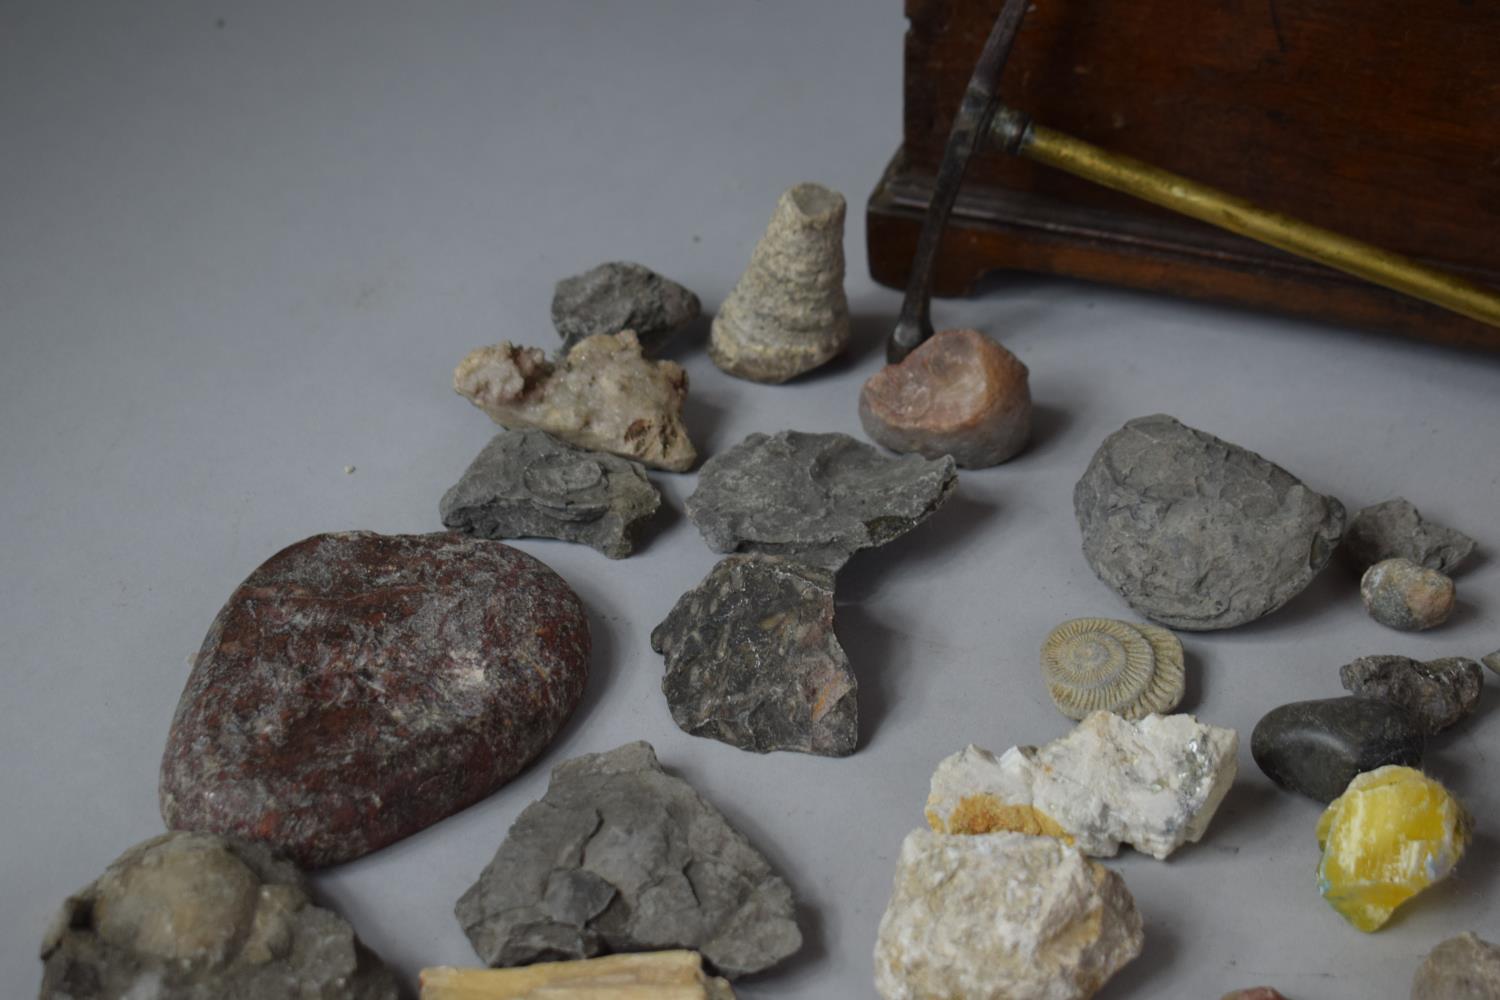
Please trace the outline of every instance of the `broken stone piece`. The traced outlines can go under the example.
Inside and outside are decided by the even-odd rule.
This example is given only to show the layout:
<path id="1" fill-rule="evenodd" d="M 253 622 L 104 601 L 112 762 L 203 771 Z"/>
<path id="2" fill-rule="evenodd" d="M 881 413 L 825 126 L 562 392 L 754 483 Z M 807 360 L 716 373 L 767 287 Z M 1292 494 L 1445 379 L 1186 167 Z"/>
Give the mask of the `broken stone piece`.
<path id="1" fill-rule="evenodd" d="M 848 306 L 843 284 L 845 269 L 843 238 L 846 204 L 842 195 L 818 184 L 802 183 L 787 190 L 780 197 L 766 231 L 752 253 L 750 263 L 712 321 L 709 352 L 714 363 L 728 374 L 759 382 L 780 383 L 826 363 L 842 351 L 851 336 Z"/>
<path id="2" fill-rule="evenodd" d="M 1244 624 L 1276 610 L 1302 590 L 1325 565 L 1338 544 L 1344 525 L 1344 507 L 1335 499 L 1314 492 L 1282 468 L 1252 452 L 1185 425 L 1170 416 L 1156 415 L 1133 419 L 1103 442 L 1074 491 L 1075 512 L 1083 535 L 1083 554 L 1098 576 L 1140 613 L 1171 628 L 1194 630 L 1222 629 Z"/>
<path id="3" fill-rule="evenodd" d="M 1425 958 L 1414 977 L 1411 1000 L 1500 1000 L 1500 948 L 1470 932 L 1442 941 Z"/>
<path id="4" fill-rule="evenodd" d="M 1500 649 L 1481 658 L 1481 662 L 1493 672 L 1500 675 Z"/>
<path id="5" fill-rule="evenodd" d="M 701 958 L 696 952 L 681 950 L 618 955 L 576 961 L 543 963 L 515 969 L 468 969 L 437 967 L 422 970 L 420 1000 L 735 1000 L 728 981 L 703 974 Z"/>
<path id="6" fill-rule="evenodd" d="M 510 429 L 537 428 L 584 449 L 611 453 L 658 468 L 685 472 L 697 459 L 681 417 L 687 390 L 687 374 L 673 361 L 646 361 L 634 332 L 628 330 L 612 335 L 595 335 L 576 344 L 558 365 L 548 360 L 540 349 L 504 343 L 474 350 L 454 369 L 454 389 L 488 414 L 494 422 Z"/>
<path id="7" fill-rule="evenodd" d="M 1095 711 L 1108 711 L 1129 720 L 1172 711 L 1180 702 L 1185 690 L 1184 655 L 1181 642 L 1169 630 L 1153 625 L 1138 625 L 1113 619 L 1088 618 L 1066 621 L 1052 630 L 1043 644 L 1041 658 L 1043 673 L 1051 699 L 1065 716 L 1079 721 Z"/>
<path id="8" fill-rule="evenodd" d="M 531 537 L 553 538 L 590 545 L 610 558 L 623 558 L 632 552 L 638 527 L 660 507 L 661 497 L 639 464 L 613 455 L 579 449 L 537 429 L 503 431 L 493 437 L 439 504 L 442 521 L 449 529 L 489 539 Z"/>
<path id="9" fill-rule="evenodd" d="M 488 866 L 456 904 L 456 915 L 480 957 L 492 967 L 586 958 L 612 953 L 681 948 L 699 951 L 716 972 L 730 979 L 768 968 L 794 953 L 801 945 L 791 890 L 747 840 L 684 781 L 663 772 L 649 743 L 633 742 L 606 753 L 584 755 L 554 767 L 546 795 L 523 810 Z"/>
<path id="10" fill-rule="evenodd" d="M 610 262 L 557 282 L 551 306 L 552 322 L 563 342 L 562 350 L 564 354 L 589 336 L 616 334 L 625 330 L 634 331 L 646 354 L 654 354 L 675 335 L 693 323 L 701 313 L 701 302 L 693 292 L 644 266 L 633 262 Z"/>
<path id="11" fill-rule="evenodd" d="M 1250 747 L 1256 764 L 1276 785 L 1326 803 L 1341 795 L 1356 775 L 1388 765 L 1421 766 L 1426 738 L 1420 724 L 1401 706 L 1372 698 L 1343 697 L 1290 703 L 1271 710 L 1254 727 Z"/>
<path id="12" fill-rule="evenodd" d="M 1318 870 L 1318 889 L 1333 908 L 1358 930 L 1371 933 L 1385 924 L 1399 905 L 1449 875 L 1462 857 L 1470 838 L 1471 820 L 1466 810 L 1442 785 L 1411 767 L 1388 766 L 1357 775 L 1342 795 L 1328 806 L 1318 822 L 1317 835 L 1322 855 Z"/>
<path id="13" fill-rule="evenodd" d="M 1483 689 L 1483 672 L 1478 662 L 1462 657 L 1450 657 L 1422 663 L 1404 656 L 1382 655 L 1358 658 L 1340 668 L 1340 678 L 1345 689 L 1357 696 L 1391 702 L 1406 710 L 1419 724 L 1427 735 L 1432 735 L 1451 727 L 1470 715 L 1477 708 Z"/>
<path id="14" fill-rule="evenodd" d="M 1364 573 L 1361 582 L 1361 597 L 1370 616 L 1379 623 L 1404 631 L 1426 630 L 1446 622 L 1455 606 L 1455 588 L 1452 580 L 1440 572 L 1425 568 L 1410 560 L 1400 558 L 1383 561 L 1372 566 Z"/>
<path id="15" fill-rule="evenodd" d="M 875 951 L 875 986 L 884 1000 L 932 1000 L 961 997 L 965 1000 L 1085 1000 L 1095 994 L 1117 971 L 1140 954 L 1144 940 L 1141 917 L 1121 876 L 1054 839 L 1007 833 L 953 838 L 919 830 L 908 835 L 901 848 L 891 900 L 880 923 Z"/>
<path id="16" fill-rule="evenodd" d="M 834 571 L 856 551 L 884 544 L 908 532 L 937 510 L 955 490 L 957 477 L 952 458 L 930 460 L 914 455 L 893 457 L 841 433 L 812 434 L 788 430 L 772 436 L 757 433 L 703 463 L 695 492 L 686 500 L 686 511 L 712 549 L 724 553 L 740 551 L 789 556 Z"/>
<path id="17" fill-rule="evenodd" d="M 191 671 L 170 729 L 161 769 L 159 805 L 168 827 L 232 834 L 269 843 L 306 868 L 348 861 L 402 839 L 493 793 L 542 751 L 574 710 L 587 680 L 590 638 L 583 606 L 567 584 L 543 563 L 502 543 L 451 534 L 404 535 L 346 532 L 313 536 L 272 555 L 236 589 L 212 624 Z"/>
<path id="18" fill-rule="evenodd" d="M 204 833 L 170 832 L 135 845 L 113 862 L 97 880 L 67 900 L 45 935 L 41 953 L 45 965 L 40 1000 L 82 1000 L 86 998 L 150 998 L 154 1000 L 280 1000 L 291 995 L 339 1000 L 395 1000 L 399 995 L 394 976 L 356 937 L 350 925 L 336 913 L 313 904 L 307 883 L 295 867 L 258 843 Z"/>
<path id="19" fill-rule="evenodd" d="M 1190 715 L 1150 716 L 1133 723 L 1106 712 L 1095 712 L 1064 737 L 1041 747 L 1013 746 L 1000 757 L 973 745 L 944 760 L 934 773 L 925 812 L 930 826 L 939 833 L 976 834 L 1005 830 L 1062 838 L 1090 856 L 1114 857 L 1122 842 L 1162 860 L 1184 843 L 1200 840 L 1236 775 L 1236 731 L 1203 724 Z"/>
<path id="20" fill-rule="evenodd" d="M 1395 558 L 1408 559 L 1426 568 L 1449 574 L 1473 552 L 1475 541 L 1463 533 L 1434 523 L 1423 518 L 1417 508 L 1403 498 L 1397 498 L 1364 508 L 1353 517 L 1343 542 L 1344 551 L 1360 573 L 1376 563 Z"/>
<path id="21" fill-rule="evenodd" d="M 932 458 L 950 454 L 961 468 L 983 468 L 1003 463 L 1021 451 L 1030 439 L 1032 411 L 1027 367 L 1008 350 L 975 329 L 945 330 L 930 338 L 898 364 L 889 365 L 874 374 L 862 387 L 858 412 L 866 433 L 878 443 L 896 452 L 913 452 Z"/>
<path id="22" fill-rule="evenodd" d="M 834 580 L 830 571 L 775 556 L 730 556 L 718 563 L 705 580 L 682 597 L 651 635 L 652 647 L 666 658 L 666 673 L 661 684 L 675 722 L 685 731 L 759 753 L 787 750 L 842 757 L 855 751 L 858 736 L 855 676 L 833 630 Z"/>

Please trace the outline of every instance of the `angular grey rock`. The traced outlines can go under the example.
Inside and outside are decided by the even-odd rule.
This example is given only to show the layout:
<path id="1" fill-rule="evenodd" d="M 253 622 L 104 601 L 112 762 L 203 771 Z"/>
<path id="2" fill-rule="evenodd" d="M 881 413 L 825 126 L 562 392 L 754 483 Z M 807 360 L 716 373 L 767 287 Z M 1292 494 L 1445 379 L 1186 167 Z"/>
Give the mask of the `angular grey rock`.
<path id="1" fill-rule="evenodd" d="M 1300 592 L 1326 564 L 1341 538 L 1346 513 L 1339 501 L 1311 490 L 1285 470 L 1254 453 L 1160 414 L 1131 420 L 1104 441 L 1074 491 L 1075 512 L 1083 535 L 1083 553 L 1097 575 L 1139 612 L 1172 628 L 1191 630 L 1223 629 L 1243 624 L 1274 611 Z"/>
<path id="2" fill-rule="evenodd" d="M 495 967 L 584 958 L 611 953 L 682 948 L 696 950 L 722 975 L 730 978 L 766 969 L 794 953 L 801 945 L 791 890 L 759 853 L 683 780 L 663 772 L 649 743 L 635 742 L 606 753 L 583 755 L 554 768 L 546 795 L 523 811 L 479 879 L 458 901 L 455 912 L 481 959 Z"/>
<path id="3" fill-rule="evenodd" d="M 1469 932 L 1443 941 L 1432 950 L 1420 965 L 1414 978 L 1410 1000 L 1500 1000 L 1500 947 Z"/>
<path id="4" fill-rule="evenodd" d="M 662 499 L 639 464 L 619 457 L 574 447 L 538 429 L 506 431 L 495 435 L 439 503 L 443 524 L 452 530 L 489 539 L 533 537 L 552 538 L 587 544 L 613 559 L 623 558 L 633 551 L 637 528 L 659 508 Z"/>
<path id="5" fill-rule="evenodd" d="M 701 302 L 693 292 L 638 263 L 620 261 L 602 264 L 586 272 L 561 280 L 556 285 L 551 307 L 552 321 L 563 341 L 562 353 L 566 354 L 577 343 L 595 334 L 614 334 L 626 329 L 635 331 L 645 353 L 653 354 L 700 316 Z"/>
<path id="6" fill-rule="evenodd" d="M 1418 723 L 1427 735 L 1433 735 L 1458 723 L 1476 710 L 1483 690 L 1483 671 L 1476 661 L 1462 657 L 1450 657 L 1424 662 L 1397 655 L 1379 655 L 1358 658 L 1340 668 L 1340 678 L 1345 689 L 1358 696 L 1389 702 L 1401 707 Z"/>
<path id="7" fill-rule="evenodd" d="M 1361 578 L 1360 591 L 1363 602 L 1372 619 L 1386 626 L 1404 631 L 1424 630 L 1443 624 L 1451 615 L 1456 603 L 1456 588 L 1451 578 L 1438 571 L 1425 568 L 1413 561 L 1403 558 L 1395 558 L 1380 562 L 1370 567 Z"/>
<path id="8" fill-rule="evenodd" d="M 1344 537 L 1343 551 L 1360 574 L 1373 564 L 1392 558 L 1405 558 L 1429 569 L 1450 573 L 1473 552 L 1476 542 L 1467 535 L 1424 519 L 1416 507 L 1402 497 L 1363 508 L 1354 516 Z"/>
<path id="9" fill-rule="evenodd" d="M 836 571 L 857 550 L 883 545 L 916 527 L 949 499 L 958 481 L 952 457 L 929 460 L 916 455 L 888 456 L 876 448 L 839 433 L 814 434 L 788 430 L 772 436 L 758 433 L 704 463 L 695 492 L 686 500 L 686 510 L 711 548 L 720 552 L 740 551 L 789 556 Z"/>
<path id="10" fill-rule="evenodd" d="M 856 680 L 833 629 L 834 581 L 832 572 L 778 556 L 731 556 L 721 561 L 697 587 L 685 594 L 651 634 L 652 647 L 666 658 L 666 672 L 662 684 L 674 720 L 684 731 L 759 753 L 786 750 L 832 756 L 852 754 L 857 742 Z"/>
<path id="11" fill-rule="evenodd" d="M 344 918 L 311 902 L 308 885 L 296 868 L 257 843 L 203 833 L 170 832 L 126 850 L 94 883 L 68 899 L 48 930 L 41 951 L 45 965 L 40 1000 L 226 1000 L 282 1000 L 290 996 L 336 1000 L 396 1000 L 399 994 L 393 974 L 358 939 Z"/>

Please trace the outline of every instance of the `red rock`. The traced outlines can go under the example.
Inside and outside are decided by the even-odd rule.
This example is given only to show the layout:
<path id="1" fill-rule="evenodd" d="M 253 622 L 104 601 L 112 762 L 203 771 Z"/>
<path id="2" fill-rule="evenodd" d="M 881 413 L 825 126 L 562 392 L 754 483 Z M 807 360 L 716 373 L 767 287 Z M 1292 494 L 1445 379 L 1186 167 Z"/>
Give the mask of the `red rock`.
<path id="1" fill-rule="evenodd" d="M 899 364 L 886 366 L 864 383 L 858 408 L 865 431 L 874 441 L 897 452 L 915 452 L 930 458 L 951 455 L 961 467 L 978 468 L 1001 464 L 1022 450 L 1030 437 L 1031 409 L 1027 367 L 1010 352 L 975 329 L 945 330 L 930 338 Z"/>
<path id="2" fill-rule="evenodd" d="M 1261 986 L 1233 991 L 1223 996 L 1220 1000 L 1288 1000 L 1285 996 L 1273 988 Z"/>
<path id="3" fill-rule="evenodd" d="M 259 566 L 231 596 L 206 636 L 174 716 L 161 769 L 160 808 L 169 828 L 232 834 L 273 844 L 305 868 L 347 861 L 406 837 L 494 792 L 546 747 L 577 704 L 586 681 L 590 639 L 583 607 L 565 582 L 541 562 L 502 543 L 450 534 L 396 535 L 350 532 L 314 536 L 284 549 Z"/>

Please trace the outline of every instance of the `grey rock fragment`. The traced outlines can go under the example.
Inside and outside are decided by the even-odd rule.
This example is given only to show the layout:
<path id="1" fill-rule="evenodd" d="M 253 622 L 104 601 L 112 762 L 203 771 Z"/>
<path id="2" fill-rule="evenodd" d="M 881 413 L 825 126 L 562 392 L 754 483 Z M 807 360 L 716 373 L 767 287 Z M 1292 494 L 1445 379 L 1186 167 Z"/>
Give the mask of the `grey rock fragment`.
<path id="1" fill-rule="evenodd" d="M 583 755 L 555 767 L 545 796 L 522 811 L 480 879 L 457 901 L 456 914 L 480 957 L 493 967 L 585 958 L 611 953 L 683 948 L 699 951 L 718 973 L 730 978 L 766 969 L 794 953 L 801 945 L 791 890 L 747 840 L 685 782 L 662 771 L 651 745 L 637 741 L 606 753 Z"/>
<path id="2" fill-rule="evenodd" d="M 532 537 L 552 538 L 587 544 L 613 559 L 623 558 L 633 552 L 636 529 L 660 507 L 661 498 L 640 464 L 612 455 L 579 449 L 537 429 L 505 431 L 493 437 L 439 504 L 442 521 L 451 530 L 489 539 Z"/>
<path id="3" fill-rule="evenodd" d="M 956 465 L 950 456 L 929 460 L 916 455 L 889 456 L 844 434 L 784 431 L 772 436 L 751 433 L 743 442 L 708 460 L 702 467 L 695 492 L 686 500 L 686 510 L 711 548 L 720 552 L 740 551 L 793 556 L 805 562 L 836 571 L 855 551 L 884 544 L 915 528 L 946 501 L 957 485 Z"/>
<path id="4" fill-rule="evenodd" d="M 137 845 L 113 862 L 99 879 L 67 900 L 44 938 L 41 1000 L 224 1000 L 282 1000 L 290 996 L 336 1000 L 396 1000 L 399 994 L 393 974 L 356 938 L 349 924 L 333 912 L 314 905 L 301 873 L 260 844 L 203 833 L 170 832 Z"/>
<path id="5" fill-rule="evenodd" d="M 1097 575 L 1139 612 L 1172 628 L 1195 630 L 1223 629 L 1243 624 L 1274 611 L 1300 592 L 1327 563 L 1341 536 L 1346 512 L 1338 500 L 1314 492 L 1285 470 L 1254 453 L 1160 414 L 1131 420 L 1104 441 L 1074 491 L 1075 512 L 1083 535 L 1083 553 Z"/>
<path id="6" fill-rule="evenodd" d="M 1423 518 L 1417 508 L 1403 498 L 1397 498 L 1364 508 L 1354 515 L 1344 539 L 1343 552 L 1361 574 L 1371 565 L 1391 558 L 1405 558 L 1429 569 L 1450 573 L 1471 554 L 1476 544 L 1474 540 L 1461 532 L 1434 523 Z"/>
<path id="7" fill-rule="evenodd" d="M 1423 961 L 1414 977 L 1411 1000 L 1500 1000 L 1500 947 L 1468 932 L 1446 940 L 1435 947 Z"/>
<path id="8" fill-rule="evenodd" d="M 577 343 L 595 334 L 613 334 L 629 329 L 635 332 L 645 353 L 652 354 L 659 350 L 676 334 L 694 322 L 701 313 L 701 301 L 693 292 L 640 264 L 631 262 L 610 262 L 557 282 L 551 307 L 553 323 L 563 341 L 562 353 L 566 354 Z"/>
<path id="9" fill-rule="evenodd" d="M 1444 623 L 1450 617 L 1456 603 L 1456 593 L 1453 581 L 1441 572 L 1425 568 L 1415 562 L 1401 557 L 1380 562 L 1370 567 L 1362 576 L 1360 588 L 1362 600 L 1370 616 L 1376 621 L 1389 627 L 1405 631 L 1425 630 Z"/>
<path id="10" fill-rule="evenodd" d="M 1481 658 L 1481 662 L 1493 672 L 1500 675 L 1500 649 Z"/>
<path id="11" fill-rule="evenodd" d="M 652 647 L 666 658 L 666 672 L 662 685 L 674 720 L 684 731 L 759 753 L 786 750 L 840 757 L 854 752 L 857 736 L 856 680 L 834 632 L 834 574 L 787 558 L 768 556 L 732 556 L 722 560 L 698 586 L 684 595 L 651 636 Z"/>
<path id="12" fill-rule="evenodd" d="M 1465 657 L 1450 657 L 1424 662 L 1397 655 L 1379 655 L 1358 658 L 1340 668 L 1340 678 L 1345 689 L 1358 696 L 1389 702 L 1400 706 L 1418 723 L 1427 735 L 1436 734 L 1460 722 L 1476 709 L 1483 691 L 1483 673 L 1479 663 Z"/>

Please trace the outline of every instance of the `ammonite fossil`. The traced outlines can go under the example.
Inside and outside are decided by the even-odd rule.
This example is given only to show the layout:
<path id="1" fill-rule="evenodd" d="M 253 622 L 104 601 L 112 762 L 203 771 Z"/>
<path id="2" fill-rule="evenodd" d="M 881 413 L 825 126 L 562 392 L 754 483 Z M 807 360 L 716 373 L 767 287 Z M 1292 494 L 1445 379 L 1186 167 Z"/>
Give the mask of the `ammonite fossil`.
<path id="1" fill-rule="evenodd" d="M 1041 662 L 1050 697 L 1067 717 L 1080 721 L 1093 711 L 1105 710 L 1133 720 L 1152 713 L 1169 712 L 1182 698 L 1184 683 L 1183 653 L 1180 641 L 1169 630 L 1151 625 L 1137 625 L 1113 619 L 1086 618 L 1067 621 L 1052 630 L 1042 647 Z"/>

